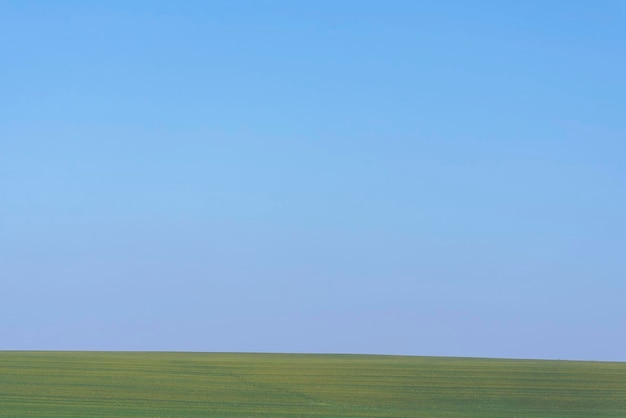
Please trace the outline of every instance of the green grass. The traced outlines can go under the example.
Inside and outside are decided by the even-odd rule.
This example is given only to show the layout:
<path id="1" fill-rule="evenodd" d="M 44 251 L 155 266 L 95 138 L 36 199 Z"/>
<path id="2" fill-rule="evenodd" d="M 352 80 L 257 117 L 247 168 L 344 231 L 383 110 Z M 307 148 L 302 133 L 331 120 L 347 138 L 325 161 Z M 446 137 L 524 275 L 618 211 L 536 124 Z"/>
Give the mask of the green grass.
<path id="1" fill-rule="evenodd" d="M 626 417 L 626 363 L 609 363 L 417 357 L 338 355 L 78 352 L 0 352 L 0 416 L 64 416 L 141 416 L 326 417 Z"/>

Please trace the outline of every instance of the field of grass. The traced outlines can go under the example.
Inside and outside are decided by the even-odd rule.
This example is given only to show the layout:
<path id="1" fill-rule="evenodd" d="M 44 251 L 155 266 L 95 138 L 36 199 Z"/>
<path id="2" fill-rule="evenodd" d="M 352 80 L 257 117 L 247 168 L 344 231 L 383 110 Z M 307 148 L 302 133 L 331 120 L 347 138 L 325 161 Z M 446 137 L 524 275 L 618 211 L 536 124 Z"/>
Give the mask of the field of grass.
<path id="1" fill-rule="evenodd" d="M 416 357 L 341 355 L 99 352 L 0 352 L 0 416 L 117 416 L 139 416 L 326 417 L 626 417 L 626 363 L 609 363 Z"/>

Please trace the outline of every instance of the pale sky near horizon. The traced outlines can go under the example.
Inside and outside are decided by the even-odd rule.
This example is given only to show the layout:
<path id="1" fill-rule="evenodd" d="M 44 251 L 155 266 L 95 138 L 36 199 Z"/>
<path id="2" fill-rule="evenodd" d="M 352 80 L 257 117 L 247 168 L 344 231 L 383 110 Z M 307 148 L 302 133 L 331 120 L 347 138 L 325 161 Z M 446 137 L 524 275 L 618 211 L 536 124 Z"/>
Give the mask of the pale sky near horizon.
<path id="1" fill-rule="evenodd" d="M 0 350 L 156 350 L 363 353 L 626 361 L 626 9 L 624 1 L 272 1 L 0 1 Z"/>

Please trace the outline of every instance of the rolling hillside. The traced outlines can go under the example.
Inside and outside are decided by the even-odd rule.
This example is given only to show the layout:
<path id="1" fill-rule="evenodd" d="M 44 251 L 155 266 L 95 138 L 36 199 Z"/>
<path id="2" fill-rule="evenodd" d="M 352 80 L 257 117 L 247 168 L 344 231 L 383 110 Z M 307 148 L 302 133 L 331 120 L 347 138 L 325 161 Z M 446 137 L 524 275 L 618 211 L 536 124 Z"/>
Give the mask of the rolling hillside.
<path id="1" fill-rule="evenodd" d="M 626 363 L 613 363 L 348 355 L 119 352 L 0 352 L 0 416 L 131 416 L 340 417 L 614 417 L 626 416 Z"/>

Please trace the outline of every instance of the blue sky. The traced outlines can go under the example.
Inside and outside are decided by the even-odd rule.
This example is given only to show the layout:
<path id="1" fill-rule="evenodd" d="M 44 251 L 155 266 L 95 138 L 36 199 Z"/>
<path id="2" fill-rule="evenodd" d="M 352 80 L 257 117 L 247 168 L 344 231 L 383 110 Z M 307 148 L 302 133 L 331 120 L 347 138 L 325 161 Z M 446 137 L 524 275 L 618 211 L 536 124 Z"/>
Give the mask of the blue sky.
<path id="1" fill-rule="evenodd" d="M 515 4 L 496 1 L 106 1 L 0 1 L 0 320 L 0 349 L 56 349 L 327 352 L 610 360 L 625 361 L 626 297 L 626 168 L 626 4 L 622 1 L 531 1 Z"/>

